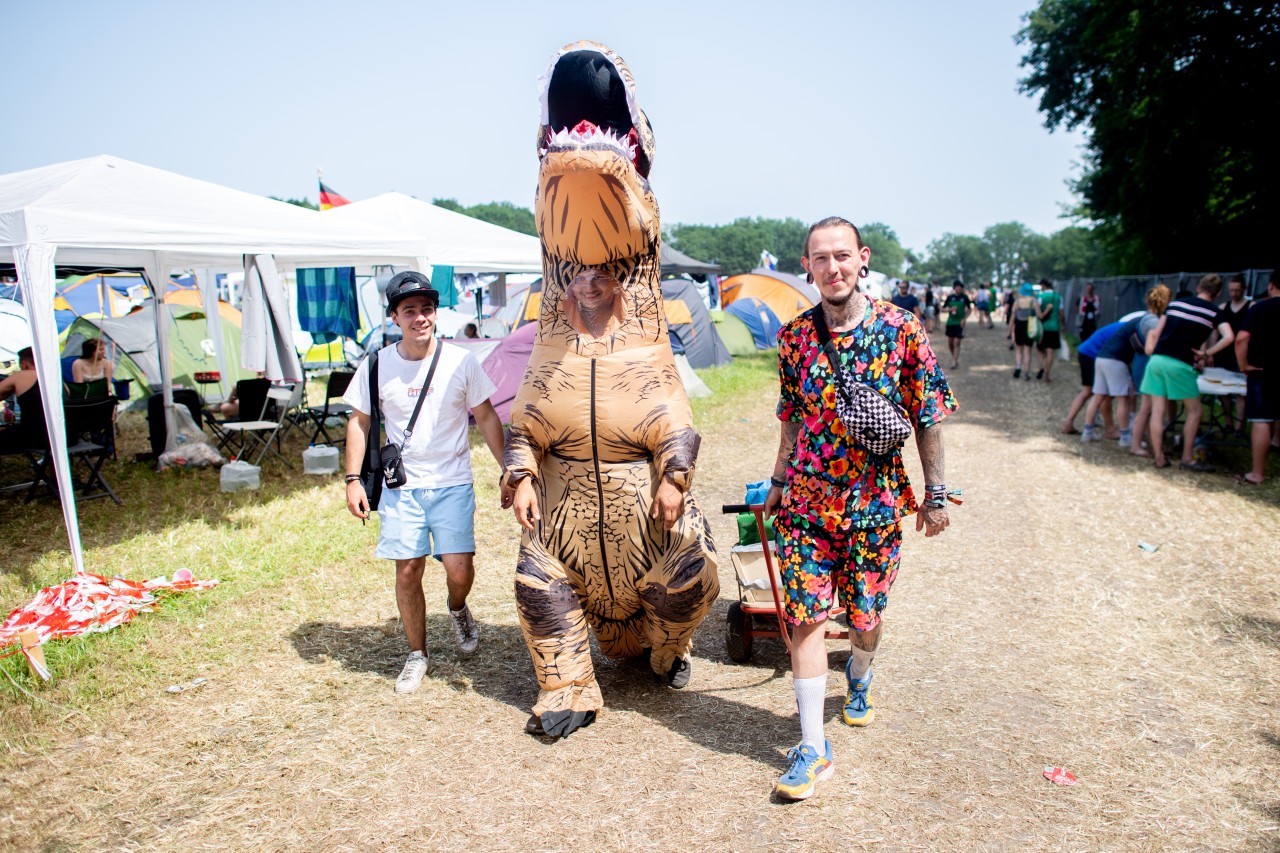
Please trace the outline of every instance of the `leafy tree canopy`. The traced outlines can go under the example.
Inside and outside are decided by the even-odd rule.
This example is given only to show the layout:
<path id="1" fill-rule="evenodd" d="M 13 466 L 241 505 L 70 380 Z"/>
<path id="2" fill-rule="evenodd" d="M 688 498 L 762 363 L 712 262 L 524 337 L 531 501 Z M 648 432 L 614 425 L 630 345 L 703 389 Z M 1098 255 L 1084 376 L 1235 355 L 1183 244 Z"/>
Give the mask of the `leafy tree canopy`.
<path id="1" fill-rule="evenodd" d="M 1025 19 L 1017 40 L 1028 47 L 1021 64 L 1030 71 L 1021 82 L 1022 92 L 1037 97 L 1048 129 L 1085 127 L 1089 138 L 1083 172 L 1075 187 L 1082 200 L 1080 215 L 1094 221 L 1113 262 L 1126 271 L 1165 269 L 1212 269 L 1268 266 L 1274 262 L 1271 225 L 1280 206 L 1280 175 L 1271 126 L 1280 105 L 1280 4 L 1201 0 L 1173 3 L 1148 0 L 1043 0 Z"/>
<path id="2" fill-rule="evenodd" d="M 535 236 L 537 235 L 534 215 L 530 209 L 517 206 L 508 201 L 484 203 L 467 207 L 460 204 L 454 199 L 445 199 L 437 198 L 432 201 L 437 206 L 494 224 L 518 232 Z"/>
<path id="3" fill-rule="evenodd" d="M 745 273 L 760 266 L 761 251 L 768 251 L 777 258 L 777 269 L 803 276 L 800 259 L 808 226 L 796 219 L 740 218 L 728 224 L 718 226 L 677 224 L 668 229 L 666 238 L 673 247 L 697 259 L 720 264 L 723 275 L 728 276 Z"/>
<path id="4" fill-rule="evenodd" d="M 907 266 L 907 252 L 902 246 L 896 233 L 890 226 L 879 221 L 860 226 L 859 230 L 865 245 L 871 248 L 872 252 L 870 265 L 872 269 L 892 277 L 900 276 Z"/>
<path id="5" fill-rule="evenodd" d="M 914 260 L 907 271 L 908 277 L 917 280 L 935 280 L 948 283 L 960 278 L 968 287 L 992 280 L 1003 287 L 1047 277 L 1052 280 L 1075 277 L 1112 275 L 1115 271 L 1108 263 L 1101 241 L 1091 230 L 1078 226 L 1070 226 L 1048 236 L 1037 234 L 1018 221 L 991 225 L 981 236 L 946 234 L 930 243 L 923 259 Z"/>
<path id="6" fill-rule="evenodd" d="M 319 210 L 318 206 L 307 198 L 282 198 L 270 196 L 273 200 L 282 201 L 289 204 L 312 210 Z"/>

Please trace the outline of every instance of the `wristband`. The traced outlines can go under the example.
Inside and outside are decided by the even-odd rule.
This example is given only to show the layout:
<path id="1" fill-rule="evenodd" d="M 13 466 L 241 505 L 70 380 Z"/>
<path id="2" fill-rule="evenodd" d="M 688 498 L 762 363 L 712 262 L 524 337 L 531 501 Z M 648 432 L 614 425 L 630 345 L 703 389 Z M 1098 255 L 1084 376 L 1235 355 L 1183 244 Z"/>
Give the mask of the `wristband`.
<path id="1" fill-rule="evenodd" d="M 346 484 L 362 480 L 360 474 L 347 474 L 344 479 Z"/>
<path id="2" fill-rule="evenodd" d="M 785 488 L 786 484 L 785 479 L 771 476 L 770 481 L 771 485 L 778 488 Z"/>

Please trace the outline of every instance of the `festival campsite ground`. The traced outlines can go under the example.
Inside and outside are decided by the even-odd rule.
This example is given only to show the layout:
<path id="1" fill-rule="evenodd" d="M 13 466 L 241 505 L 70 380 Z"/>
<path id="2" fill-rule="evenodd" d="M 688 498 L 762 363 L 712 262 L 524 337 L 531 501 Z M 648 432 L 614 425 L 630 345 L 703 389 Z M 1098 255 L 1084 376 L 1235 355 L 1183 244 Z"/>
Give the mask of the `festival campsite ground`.
<path id="1" fill-rule="evenodd" d="M 946 427 L 948 482 L 966 490 L 950 531 L 933 540 L 909 530 L 877 671 L 878 720 L 864 731 L 838 723 L 844 653 L 832 642 L 827 731 L 836 753 L 837 774 L 803 805 L 772 803 L 769 791 L 799 733 L 782 645 L 760 640 L 750 665 L 732 664 L 724 651 L 724 612 L 737 589 L 727 553 L 719 569 L 724 593 L 696 638 L 693 684 L 681 693 L 654 686 L 643 670 L 597 659 L 608 709 L 595 725 L 558 744 L 547 744 L 521 732 L 535 689 L 512 603 L 515 523 L 496 508 L 494 462 L 478 454 L 480 554 L 473 606 L 484 630 L 480 654 L 463 662 L 449 643 L 440 572 L 429 574 L 430 634 L 436 670 L 417 694 L 397 697 L 390 689 L 403 652 L 388 567 L 372 558 L 374 531 L 347 516 L 336 477 L 321 482 L 269 468 L 261 492 L 221 495 L 213 471 L 152 474 L 121 462 L 112 470 L 128 506 L 100 502 L 81 508 L 91 570 L 148 579 L 184 566 L 224 581 L 216 590 L 179 597 L 112 634 L 50 646 L 56 682 L 38 687 L 12 658 L 2 664 L 34 701 L 0 678 L 0 846 L 15 849 L 583 849 L 726 850 L 828 849 L 1275 850 L 1280 843 L 1280 539 L 1275 488 L 1245 490 L 1226 478 L 1166 471 L 1056 432 L 1078 377 L 1064 364 L 1052 385 L 1011 381 L 1001 332 L 974 329 L 953 382 L 963 408 Z M 743 482 L 767 476 L 777 440 L 771 365 L 742 360 L 705 376 L 718 395 L 697 408 L 704 443 L 695 490 L 725 552 L 733 535 L 718 506 L 740 500 Z M 70 573 L 56 504 L 0 500 L 4 544 L 0 604 L 6 611 Z M 1080 779 L 1076 787 L 1057 787 L 1041 775 L 1048 765 L 1065 766 Z M 199 677 L 206 685 L 173 695 L 164 689 Z"/>

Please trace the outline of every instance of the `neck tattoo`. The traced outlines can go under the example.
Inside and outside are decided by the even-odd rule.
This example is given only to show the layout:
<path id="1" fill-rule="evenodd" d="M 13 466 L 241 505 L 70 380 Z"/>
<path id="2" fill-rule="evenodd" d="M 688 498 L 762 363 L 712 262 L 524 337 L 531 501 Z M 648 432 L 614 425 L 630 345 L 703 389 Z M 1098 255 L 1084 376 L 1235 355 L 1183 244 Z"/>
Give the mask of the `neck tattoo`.
<path id="1" fill-rule="evenodd" d="M 829 330 L 833 332 L 846 332 L 855 327 L 863 318 L 867 304 L 867 299 L 864 294 L 855 290 L 846 300 L 838 304 L 833 304 L 823 299 L 822 307 Z"/>

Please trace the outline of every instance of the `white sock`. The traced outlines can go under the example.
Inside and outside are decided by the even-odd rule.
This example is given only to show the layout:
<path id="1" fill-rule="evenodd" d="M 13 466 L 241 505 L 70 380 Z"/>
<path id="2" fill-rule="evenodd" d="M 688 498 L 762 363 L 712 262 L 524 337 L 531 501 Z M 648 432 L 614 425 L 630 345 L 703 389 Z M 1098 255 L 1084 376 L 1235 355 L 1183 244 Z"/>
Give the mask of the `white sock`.
<path id="1" fill-rule="evenodd" d="M 794 685 L 798 710 L 802 729 L 802 744 L 809 745 L 820 755 L 825 754 L 825 738 L 823 732 L 825 695 L 826 691 L 827 675 L 823 675 L 802 679 L 794 679 Z"/>
<path id="2" fill-rule="evenodd" d="M 863 650 L 855 646 L 852 648 L 851 657 L 852 663 L 848 669 L 849 674 L 853 677 L 854 681 L 861 681 L 869 674 L 875 653 Z"/>
<path id="3" fill-rule="evenodd" d="M 409 659 L 420 658 L 425 656 L 424 651 L 420 650 L 416 650 L 410 652 L 408 656 Z"/>

